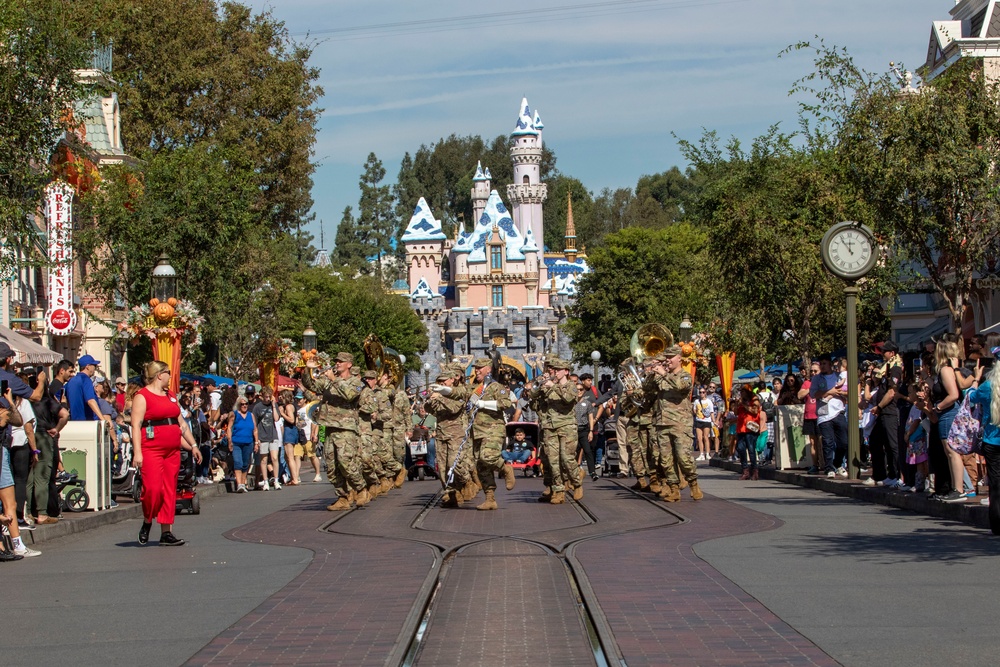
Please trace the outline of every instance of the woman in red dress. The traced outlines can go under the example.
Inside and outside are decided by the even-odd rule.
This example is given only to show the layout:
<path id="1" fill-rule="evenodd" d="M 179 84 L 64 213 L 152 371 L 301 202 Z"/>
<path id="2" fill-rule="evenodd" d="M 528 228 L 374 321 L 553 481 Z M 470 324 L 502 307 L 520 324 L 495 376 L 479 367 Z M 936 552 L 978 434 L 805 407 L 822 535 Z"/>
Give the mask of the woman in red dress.
<path id="1" fill-rule="evenodd" d="M 175 396 L 168 391 L 171 372 L 166 364 L 159 360 L 146 364 L 144 371 L 145 387 L 137 392 L 133 399 L 131 422 L 134 446 L 133 463 L 142 473 L 142 492 L 141 497 L 144 519 L 138 538 L 140 544 L 147 544 L 152 521 L 155 517 L 161 528 L 160 546 L 180 546 L 185 542 L 172 534 L 175 513 L 177 480 L 180 466 L 180 451 L 182 447 L 192 453 L 195 463 L 201 463 L 201 454 L 185 420 L 180 418 L 180 407 Z M 140 434 L 138 440 L 133 436 Z"/>

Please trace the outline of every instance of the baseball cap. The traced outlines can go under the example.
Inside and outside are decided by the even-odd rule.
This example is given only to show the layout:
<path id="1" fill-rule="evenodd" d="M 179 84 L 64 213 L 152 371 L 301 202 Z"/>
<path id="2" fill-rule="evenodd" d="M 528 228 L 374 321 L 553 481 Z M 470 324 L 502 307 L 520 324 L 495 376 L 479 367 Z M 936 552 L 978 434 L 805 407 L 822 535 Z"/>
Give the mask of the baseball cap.
<path id="1" fill-rule="evenodd" d="M 81 369 L 91 365 L 97 366 L 101 363 L 91 355 L 87 354 L 79 358 L 78 363 Z"/>
<path id="2" fill-rule="evenodd" d="M 16 352 L 10 348 L 10 346 L 5 342 L 0 341 L 0 359 L 4 359 L 16 356 Z"/>

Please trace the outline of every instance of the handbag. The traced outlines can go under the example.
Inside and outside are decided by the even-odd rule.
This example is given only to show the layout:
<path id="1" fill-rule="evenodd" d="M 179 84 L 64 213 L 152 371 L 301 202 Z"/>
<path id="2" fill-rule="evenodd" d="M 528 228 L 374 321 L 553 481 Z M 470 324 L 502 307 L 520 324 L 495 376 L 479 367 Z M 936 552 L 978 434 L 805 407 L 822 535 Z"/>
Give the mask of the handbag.
<path id="1" fill-rule="evenodd" d="M 745 426 L 747 431 L 753 433 L 760 433 L 760 424 L 758 420 L 753 420 L 747 422 Z"/>
<path id="2" fill-rule="evenodd" d="M 946 439 L 948 447 L 959 454 L 966 455 L 980 452 L 982 439 L 982 427 L 980 418 L 981 408 L 978 404 L 973 405 L 970 401 L 968 392 L 963 399 L 958 412 L 952 424 Z"/>

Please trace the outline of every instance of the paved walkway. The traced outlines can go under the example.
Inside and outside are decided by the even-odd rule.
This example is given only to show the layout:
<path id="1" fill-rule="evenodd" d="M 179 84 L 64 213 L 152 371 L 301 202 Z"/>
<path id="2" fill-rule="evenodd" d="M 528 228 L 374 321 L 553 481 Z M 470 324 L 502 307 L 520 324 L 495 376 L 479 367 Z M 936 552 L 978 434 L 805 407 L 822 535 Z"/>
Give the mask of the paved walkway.
<path id="1" fill-rule="evenodd" d="M 701 467 L 706 500 L 668 505 L 609 479 L 587 484 L 584 501 L 557 506 L 535 503 L 540 481 L 519 479 L 513 492 L 498 491 L 499 512 L 437 508 L 437 482 L 413 482 L 364 509 L 335 514 L 324 511 L 331 492 L 325 485 L 208 499 L 200 517 L 180 517 L 177 532 L 192 542 L 181 549 L 136 548 L 136 520 L 46 542 L 43 557 L 0 567 L 7 582 L 0 650 L 26 664 L 77 664 L 308 665 L 837 665 L 989 664 L 999 648 L 992 622 L 1000 612 L 994 568 L 1000 543 L 982 530 L 770 481 L 739 482 L 732 473 Z"/>

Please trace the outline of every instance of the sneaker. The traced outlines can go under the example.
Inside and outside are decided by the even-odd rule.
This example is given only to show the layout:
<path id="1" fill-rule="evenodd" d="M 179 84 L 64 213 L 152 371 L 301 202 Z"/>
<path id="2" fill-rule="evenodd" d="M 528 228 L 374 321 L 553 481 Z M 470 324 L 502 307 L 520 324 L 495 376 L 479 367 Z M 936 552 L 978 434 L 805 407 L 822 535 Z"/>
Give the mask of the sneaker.
<path id="1" fill-rule="evenodd" d="M 813 475 L 819 474 L 819 470 L 816 466 L 812 466 L 807 469 L 806 474 Z"/>
<path id="2" fill-rule="evenodd" d="M 109 508 L 116 508 L 119 506 L 117 502 L 113 499 L 110 500 Z"/>
<path id="3" fill-rule="evenodd" d="M 983 505 L 988 506 L 989 504 L 989 498 L 987 497 L 985 497 L 980 500 L 980 504 Z"/>
<path id="4" fill-rule="evenodd" d="M 318 483 L 322 481 L 322 476 L 321 474 L 317 474 L 314 479 L 313 481 L 314 483 Z"/>
<path id="5" fill-rule="evenodd" d="M 966 498 L 962 493 L 956 490 L 952 490 L 952 491 L 946 494 L 940 495 L 937 499 L 943 502 L 948 503 L 960 503 L 965 502 Z"/>
<path id="6" fill-rule="evenodd" d="M 24 557 L 5 549 L 0 549 L 0 562 L 11 562 L 20 560 Z"/>
<path id="7" fill-rule="evenodd" d="M 274 489 L 276 490 L 280 490 L 282 487 L 283 486 L 279 483 L 277 479 L 275 479 L 274 482 Z"/>
<path id="8" fill-rule="evenodd" d="M 270 489 L 269 483 L 265 481 L 260 483 L 260 488 L 264 491 L 269 491 Z"/>
<path id="9" fill-rule="evenodd" d="M 33 531 L 36 527 L 34 523 L 23 520 L 19 520 L 18 523 L 19 530 L 24 531 Z"/>
<path id="10" fill-rule="evenodd" d="M 842 467 L 837 470 L 837 475 L 843 478 L 847 478 L 848 477 L 848 473 L 846 469 Z"/>
<path id="11" fill-rule="evenodd" d="M 237 493 L 247 493 L 247 490 L 245 485 L 244 484 L 240 484 L 237 488 Z"/>
<path id="12" fill-rule="evenodd" d="M 836 477 L 836 473 L 834 471 L 830 471 L 826 473 L 826 477 L 829 478 L 834 478 Z"/>
<path id="13" fill-rule="evenodd" d="M 863 485 L 867 487 L 873 487 L 877 485 L 881 485 L 881 482 L 877 483 L 875 481 L 873 478 L 869 477 L 862 482 Z"/>
<path id="14" fill-rule="evenodd" d="M 702 462 L 706 460 L 705 456 L 703 455 L 698 455 L 700 456 L 696 457 L 695 461 L 700 462 Z"/>
<path id="15" fill-rule="evenodd" d="M 914 488 L 909 486 L 904 483 L 900 483 L 895 489 L 901 492 L 911 492 L 915 489 Z"/>
<path id="16" fill-rule="evenodd" d="M 889 489 L 893 489 L 898 488 L 900 483 L 898 479 L 893 479 L 887 478 L 880 483 L 885 488 Z"/>
<path id="17" fill-rule="evenodd" d="M 976 491 L 973 490 L 967 491 L 962 494 L 966 499 L 974 499 L 978 496 L 977 495 Z"/>
<path id="18" fill-rule="evenodd" d="M 41 555 L 41 552 L 30 548 L 23 545 L 21 549 L 14 549 L 13 553 L 24 558 L 36 557 Z"/>

